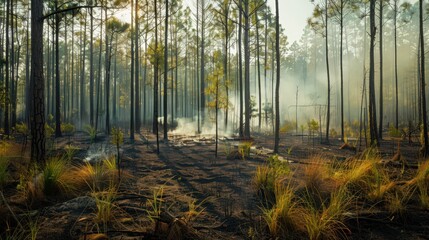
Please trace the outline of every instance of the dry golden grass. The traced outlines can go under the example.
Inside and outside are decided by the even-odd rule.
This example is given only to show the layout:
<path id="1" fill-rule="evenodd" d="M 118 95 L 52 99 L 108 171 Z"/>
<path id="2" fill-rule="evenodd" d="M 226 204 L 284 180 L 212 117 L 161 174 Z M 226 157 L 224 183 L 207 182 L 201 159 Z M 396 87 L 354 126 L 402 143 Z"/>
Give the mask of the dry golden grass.
<path id="1" fill-rule="evenodd" d="M 316 156 L 311 158 L 309 162 L 304 168 L 304 175 L 302 180 L 304 181 L 304 185 L 307 189 L 312 190 L 323 191 L 327 190 L 329 181 L 331 178 L 333 171 L 330 164 L 330 161 L 326 159 L 321 156 Z"/>

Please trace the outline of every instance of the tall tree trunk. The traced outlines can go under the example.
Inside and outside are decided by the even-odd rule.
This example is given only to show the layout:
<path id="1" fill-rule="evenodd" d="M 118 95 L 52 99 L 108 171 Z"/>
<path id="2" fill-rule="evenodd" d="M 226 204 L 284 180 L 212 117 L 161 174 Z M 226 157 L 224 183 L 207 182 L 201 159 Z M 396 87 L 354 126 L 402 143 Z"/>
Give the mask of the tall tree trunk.
<path id="1" fill-rule="evenodd" d="M 280 137 L 279 133 L 280 125 L 280 113 L 279 100 L 280 78 L 280 47 L 279 36 L 280 32 L 279 21 L 279 11 L 278 0 L 276 0 L 276 53 L 276 85 L 275 102 L 276 100 L 275 107 L 275 112 L 276 110 L 275 119 L 275 136 L 274 153 L 278 153 L 279 151 L 279 147 Z"/>
<path id="2" fill-rule="evenodd" d="M 243 98 L 243 90 L 244 92 L 243 85 L 243 78 L 242 53 L 242 12 L 240 9 L 239 13 L 239 17 L 238 30 L 239 31 L 238 36 L 238 58 L 239 78 L 238 76 L 240 91 L 240 98 L 239 123 L 239 135 L 242 139 L 244 136 L 244 121 L 243 117 L 244 113 Z M 239 0 L 239 7 L 242 8 L 242 1 L 244 0 Z"/>
<path id="3" fill-rule="evenodd" d="M 56 14 L 55 17 L 55 137 L 60 137 L 62 136 L 61 129 L 61 111 L 60 92 L 60 75 L 59 66 L 60 68 L 59 61 L 59 32 L 60 18 L 59 14 Z M 58 0 L 55 0 L 55 9 L 58 10 Z"/>
<path id="4" fill-rule="evenodd" d="M 156 53 L 155 55 L 154 76 L 154 91 L 153 98 L 154 96 L 153 104 L 153 108 L 154 112 L 153 117 L 153 130 L 156 135 L 157 151 L 158 155 L 159 153 L 159 143 L 158 122 L 158 74 L 159 60 L 157 52 L 158 50 L 158 17 L 157 0 L 154 1 L 155 21 L 155 49 Z"/>
<path id="5" fill-rule="evenodd" d="M 329 56 L 328 35 L 328 8 L 328 0 L 325 0 L 325 47 L 326 51 L 325 54 L 327 77 L 327 85 L 328 91 L 327 98 L 328 96 L 327 103 L 327 116 L 325 139 L 326 143 L 329 143 L 329 134 L 330 120 L 331 90 L 330 77 Z"/>
<path id="6" fill-rule="evenodd" d="M 93 14 L 93 8 L 90 8 L 90 47 L 90 54 L 89 52 L 90 58 L 90 69 L 89 84 L 90 90 L 89 94 L 90 108 L 89 112 L 90 118 L 90 124 L 93 128 L 94 126 L 94 64 L 93 53 L 94 55 L 93 44 L 94 39 L 93 34 L 94 29 L 93 22 L 94 19 Z"/>
<path id="7" fill-rule="evenodd" d="M 394 0 L 394 56 L 395 76 L 395 128 L 398 129 L 399 127 L 399 115 L 398 86 L 398 65 L 397 46 L 397 17 L 398 9 L 397 5 L 399 0 Z"/>
<path id="8" fill-rule="evenodd" d="M 379 103 L 380 113 L 379 118 L 380 116 L 379 123 L 379 138 L 382 139 L 383 123 L 383 16 L 384 0 L 380 0 L 379 7 L 379 39 L 380 69 L 380 98 Z"/>
<path id="9" fill-rule="evenodd" d="M 107 13 L 107 5 L 105 9 L 104 9 L 106 29 L 105 34 L 106 57 L 105 58 L 105 111 L 106 112 L 105 119 L 105 131 L 107 135 L 110 135 L 110 67 L 112 46 L 113 34 L 109 37 L 107 29 L 108 20 Z"/>
<path id="10" fill-rule="evenodd" d="M 340 71 L 341 77 L 340 75 L 341 81 L 341 130 L 341 138 L 343 142 L 344 140 L 344 77 L 343 58 L 343 48 L 344 18 L 344 7 L 345 9 L 344 2 L 346 0 L 341 0 L 340 5 L 341 3 L 340 10 Z"/>
<path id="11" fill-rule="evenodd" d="M 428 148 L 429 144 L 428 134 L 427 119 L 426 93 L 425 88 L 426 90 L 425 75 L 425 49 L 424 34 L 423 17 L 424 19 L 423 12 L 423 0 L 419 0 L 419 15 L 420 15 L 419 19 L 420 51 L 420 61 L 421 59 L 420 66 L 421 72 L 420 76 L 421 80 L 421 86 L 422 106 L 423 128 L 424 140 L 423 153 L 424 157 L 427 157 L 429 150 Z"/>
<path id="12" fill-rule="evenodd" d="M 164 118 L 163 123 L 164 131 L 163 135 L 164 141 L 168 141 L 168 125 L 167 116 L 168 112 L 167 105 L 167 95 L 168 67 L 168 14 L 169 14 L 168 10 L 169 4 L 168 5 L 168 0 L 166 0 L 165 3 L 165 14 L 164 45 L 164 86 L 163 104 Z M 173 105 L 171 105 L 171 108 L 173 108 Z M 173 97 L 172 95 L 171 98 Z"/>
<path id="13" fill-rule="evenodd" d="M 225 87 L 226 95 L 226 101 L 225 116 L 224 125 L 226 131 L 228 123 L 229 103 L 229 96 L 228 75 L 228 57 L 229 51 L 228 53 L 229 45 L 229 28 L 228 24 L 229 18 L 229 1 L 227 1 L 224 6 L 224 28 L 225 35 L 224 38 L 224 46 L 223 67 L 223 72 L 224 76 L 223 78 Z"/>
<path id="14" fill-rule="evenodd" d="M 261 78 L 260 59 L 260 51 L 259 32 L 259 24 L 258 13 L 257 11 L 253 14 L 255 14 L 256 34 L 256 45 L 257 69 L 258 89 L 259 102 L 258 107 L 259 105 L 258 122 L 258 127 L 259 131 L 261 130 L 262 116 L 262 99 L 261 82 Z"/>
<path id="15" fill-rule="evenodd" d="M 130 80 L 131 78 L 130 85 L 130 104 L 131 102 L 130 111 L 130 139 L 134 141 L 135 123 L 135 117 L 134 113 L 135 109 L 134 102 L 135 104 L 134 95 L 134 83 L 135 65 L 134 67 L 135 61 L 135 55 L 136 55 L 134 47 L 134 37 L 135 31 L 133 27 L 134 11 L 134 2 L 135 1 L 131 0 L 131 67 Z"/>
<path id="16" fill-rule="evenodd" d="M 205 1 L 207 0 L 201 0 L 201 51 L 201 64 L 200 68 L 201 74 L 200 72 L 201 76 L 200 82 L 201 81 L 200 87 L 201 101 L 201 122 L 204 123 L 205 119 L 205 56 L 205 26 L 205 20 L 206 22 L 205 15 L 206 11 L 205 6 Z"/>
<path id="17" fill-rule="evenodd" d="M 98 58 L 97 85 L 96 102 L 96 106 L 95 125 L 95 130 L 98 130 L 100 107 L 101 86 L 101 69 L 102 49 L 102 44 L 103 24 L 103 14 L 99 14 L 101 15 L 100 26 L 100 35 L 99 54 Z"/>
<path id="18" fill-rule="evenodd" d="M 138 8 L 139 2 L 140 1 L 136 0 L 135 7 L 135 60 L 135 130 L 138 134 L 140 132 L 141 124 L 140 103 L 140 91 L 139 66 L 140 68 L 139 59 L 139 26 L 138 21 L 139 23 L 138 14 Z"/>
<path id="19" fill-rule="evenodd" d="M 30 93 L 31 92 L 30 87 L 30 37 L 29 39 L 30 31 L 29 27 L 30 25 L 29 21 L 30 19 L 30 5 L 29 5 L 27 10 L 27 20 L 28 18 L 26 25 L 26 44 L 25 73 L 25 87 L 25 111 L 26 109 L 25 117 L 25 121 L 27 125 L 27 126 L 31 126 L 30 117 L 31 117 L 30 112 L 31 114 L 31 101 L 32 101 Z"/>
<path id="20" fill-rule="evenodd" d="M 45 162 L 45 124 L 44 91 L 43 66 L 43 0 L 32 0 L 31 3 L 31 66 L 31 85 L 30 90 L 32 95 L 31 118 L 31 160 L 43 165 Z"/>
<path id="21" fill-rule="evenodd" d="M 10 10 L 11 0 L 6 0 L 6 45 L 5 49 L 6 59 L 5 58 L 6 63 L 5 70 L 6 68 L 5 77 L 5 99 L 4 120 L 4 127 L 5 135 L 9 135 L 10 133 L 9 118 L 10 112 L 9 114 L 10 107 L 9 109 L 10 99 L 9 87 L 10 73 L 10 66 L 9 53 L 10 41 L 9 37 L 10 23 Z"/>
<path id="22" fill-rule="evenodd" d="M 85 113 L 85 105 L 86 107 L 85 100 L 85 83 L 84 85 L 85 79 L 85 71 L 86 63 L 85 65 L 86 59 L 86 43 L 87 39 L 86 37 L 87 23 L 86 18 L 85 16 L 84 23 L 84 29 L 83 34 L 84 32 L 83 41 L 83 46 L 82 55 L 80 77 L 80 124 L 81 129 L 83 124 Z"/>
<path id="23" fill-rule="evenodd" d="M 374 57 L 375 39 L 376 35 L 375 16 L 375 4 L 376 0 L 371 0 L 370 3 L 370 60 L 369 83 L 369 116 L 370 132 L 371 146 L 379 145 L 378 139 L 376 115 L 375 88 L 375 64 Z"/>
<path id="24" fill-rule="evenodd" d="M 245 119 L 244 136 L 246 139 L 250 139 L 250 128 L 251 115 L 250 90 L 250 48 L 249 43 L 250 45 L 249 38 L 250 24 L 249 13 L 250 15 L 249 8 L 249 0 L 244 0 L 244 14 L 243 12 L 245 22 L 244 27 L 244 55 L 245 67 L 244 90 Z"/>

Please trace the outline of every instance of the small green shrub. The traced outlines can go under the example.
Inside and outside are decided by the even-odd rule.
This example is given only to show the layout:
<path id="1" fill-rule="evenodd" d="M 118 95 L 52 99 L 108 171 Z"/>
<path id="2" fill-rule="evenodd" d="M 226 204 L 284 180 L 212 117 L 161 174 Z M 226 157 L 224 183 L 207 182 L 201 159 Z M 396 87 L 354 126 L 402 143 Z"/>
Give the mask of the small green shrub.
<path id="1" fill-rule="evenodd" d="M 90 136 L 91 143 L 93 143 L 95 140 L 97 135 L 97 131 L 96 128 L 89 125 L 86 125 L 84 128 L 85 132 Z"/>
<path id="2" fill-rule="evenodd" d="M 61 129 L 62 133 L 66 134 L 70 134 L 74 133 L 75 129 L 75 126 L 73 124 L 69 123 L 62 123 L 61 125 Z"/>
<path id="3" fill-rule="evenodd" d="M 238 151 L 242 158 L 244 160 L 249 157 L 250 157 L 251 148 L 253 144 L 251 141 L 244 141 L 240 143 L 238 147 Z"/>

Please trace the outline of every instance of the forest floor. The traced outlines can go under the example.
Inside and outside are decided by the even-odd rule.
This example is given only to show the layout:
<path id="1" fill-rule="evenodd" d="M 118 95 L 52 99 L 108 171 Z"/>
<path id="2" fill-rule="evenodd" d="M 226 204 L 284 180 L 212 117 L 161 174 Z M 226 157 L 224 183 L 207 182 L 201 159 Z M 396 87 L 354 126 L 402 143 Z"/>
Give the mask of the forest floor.
<path id="1" fill-rule="evenodd" d="M 97 205 L 88 192 L 82 191 L 80 195 L 71 197 L 49 197 L 39 204 L 29 206 L 20 201 L 16 189 L 17 181 L 10 183 L 3 191 L 9 207 L 17 212 L 15 216 L 37 219 L 38 231 L 37 239 L 98 239 L 96 233 L 103 232 L 111 239 L 178 239 L 184 232 L 172 234 L 168 227 L 161 224 L 154 225 L 148 216 L 153 206 L 154 201 L 161 205 L 163 210 L 174 216 L 174 221 L 182 221 L 202 239 L 250 239 L 269 238 L 268 234 L 254 235 L 254 231 L 266 232 L 261 214 L 261 201 L 256 192 L 252 183 L 256 168 L 266 163 L 266 159 L 272 154 L 273 135 L 255 134 L 250 156 L 243 159 L 237 152 L 240 141 L 234 138 L 221 138 L 219 144 L 218 157 L 215 157 L 215 142 L 212 136 L 169 135 L 169 142 L 160 142 L 160 153 L 156 154 L 156 140 L 154 134 L 144 131 L 132 142 L 126 138 L 121 150 L 123 179 L 115 196 L 113 220 L 103 225 L 94 223 Z M 370 212 L 361 213 L 362 217 L 349 219 L 346 225 L 350 228 L 349 239 L 429 239 L 429 212 L 420 208 L 417 204 L 411 204 L 404 215 L 397 217 L 376 206 L 371 208 Z M 319 139 L 306 136 L 293 136 L 289 134 L 282 134 L 279 155 L 288 162 L 298 185 L 304 168 L 313 156 L 322 156 L 327 159 L 345 160 L 357 154 L 350 150 L 340 150 L 341 142 L 333 138 L 329 144 L 321 144 Z M 77 164 L 98 154 L 110 154 L 114 153 L 106 136 L 99 136 L 94 144 L 86 134 L 78 132 L 71 137 L 64 137 L 56 140 L 56 151 L 60 152 L 70 143 L 79 149 L 72 161 Z M 408 163 L 403 176 L 413 176 L 418 165 L 418 144 L 409 144 L 405 141 L 401 141 L 401 153 Z M 398 140 L 388 139 L 381 142 L 380 152 L 383 159 L 391 159 L 397 150 Z M 392 165 L 391 172 L 399 172 L 400 168 Z"/>

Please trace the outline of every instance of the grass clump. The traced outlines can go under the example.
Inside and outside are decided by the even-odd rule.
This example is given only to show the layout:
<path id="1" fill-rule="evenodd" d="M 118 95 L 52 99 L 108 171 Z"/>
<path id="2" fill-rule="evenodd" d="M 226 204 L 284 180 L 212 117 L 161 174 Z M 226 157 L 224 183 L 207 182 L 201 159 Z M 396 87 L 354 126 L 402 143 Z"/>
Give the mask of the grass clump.
<path id="1" fill-rule="evenodd" d="M 88 162 L 82 165 L 74 167 L 70 174 L 70 177 L 74 177 L 76 188 L 88 188 L 94 191 L 102 191 L 110 187 L 110 185 L 118 183 L 117 177 L 117 169 L 114 155 L 104 159 L 93 164 Z"/>
<path id="2" fill-rule="evenodd" d="M 304 182 L 304 186 L 308 189 L 313 191 L 327 190 L 324 188 L 326 188 L 325 184 L 326 180 L 330 178 L 331 174 L 331 168 L 328 160 L 325 159 L 320 156 L 314 156 L 310 161 L 304 168 L 304 176 L 303 178 Z"/>
<path id="3" fill-rule="evenodd" d="M 65 173 L 68 167 L 67 163 L 64 159 L 60 158 L 50 158 L 46 163 L 43 169 L 42 174 L 43 178 L 42 179 L 42 186 L 43 192 L 47 195 L 53 195 L 62 192 L 68 192 L 70 188 L 70 183 L 64 180 L 64 176 L 65 178 Z"/>
<path id="4" fill-rule="evenodd" d="M 97 131 L 96 128 L 89 125 L 87 125 L 84 127 L 84 131 L 90 136 L 90 140 L 92 144 L 96 139 L 97 135 Z"/>
<path id="5" fill-rule="evenodd" d="M 272 237 L 278 238 L 284 236 L 288 236 L 292 234 L 300 225 L 300 208 L 293 189 L 289 185 L 285 186 L 280 182 L 276 182 L 274 194 L 275 194 L 275 203 L 272 207 L 266 208 L 262 208 L 263 216 L 265 222 L 270 233 Z"/>
<path id="6" fill-rule="evenodd" d="M 409 181 L 407 185 L 417 190 L 418 197 L 422 208 L 427 209 L 429 209 L 429 160 L 426 160 L 426 161 L 420 164 L 416 173 L 415 177 Z"/>
<path id="7" fill-rule="evenodd" d="M 113 218 L 114 214 L 113 212 L 115 208 L 114 202 L 116 198 L 117 194 L 117 190 L 115 186 L 111 186 L 104 191 L 98 192 L 94 192 L 91 194 L 95 201 L 96 205 L 95 221 L 97 224 L 101 223 L 105 227 Z"/>
<path id="8" fill-rule="evenodd" d="M 306 203 L 307 207 L 304 212 L 303 216 L 305 224 L 306 231 L 309 239 L 346 239 L 350 231 L 345 222 L 347 217 L 347 213 L 352 203 L 352 199 L 346 188 L 343 187 L 332 193 L 328 204 L 322 204 L 320 208 L 313 205 L 311 199 Z"/>
<path id="9" fill-rule="evenodd" d="M 152 198 L 147 200 L 147 208 L 146 213 L 147 211 L 148 218 L 151 222 L 155 224 L 155 232 L 157 231 L 159 220 L 162 212 L 163 206 L 163 201 L 164 187 L 162 186 L 157 189 L 153 190 Z"/>
<path id="10" fill-rule="evenodd" d="M 250 157 L 250 151 L 253 144 L 251 141 L 244 141 L 240 143 L 238 147 L 238 151 L 242 159 L 244 160 L 249 157 Z"/>

